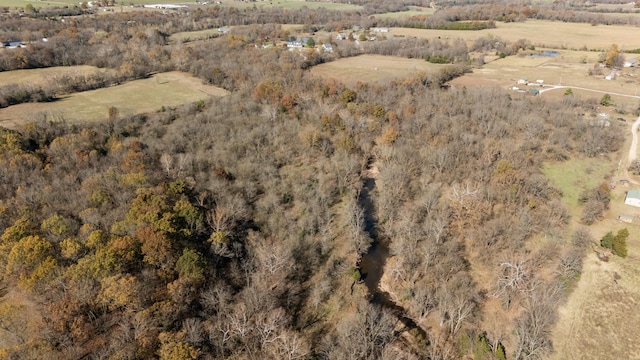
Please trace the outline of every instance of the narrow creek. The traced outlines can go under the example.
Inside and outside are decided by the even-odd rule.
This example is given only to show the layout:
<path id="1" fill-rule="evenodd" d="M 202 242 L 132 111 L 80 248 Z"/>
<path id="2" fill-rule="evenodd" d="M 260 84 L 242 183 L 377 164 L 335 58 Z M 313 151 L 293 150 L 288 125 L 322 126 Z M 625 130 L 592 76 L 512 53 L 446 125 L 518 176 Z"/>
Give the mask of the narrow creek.
<path id="1" fill-rule="evenodd" d="M 361 257 L 359 265 L 363 278 L 363 280 L 371 295 L 370 301 L 391 310 L 406 327 L 399 332 L 415 330 L 423 339 L 428 340 L 426 332 L 415 323 L 412 319 L 407 316 L 404 308 L 393 301 L 389 293 L 381 290 L 379 284 L 383 274 L 386 262 L 390 255 L 389 246 L 389 239 L 385 238 L 381 236 L 377 225 L 376 208 L 371 196 L 376 184 L 375 179 L 369 175 L 365 180 L 358 200 L 364 212 L 364 229 L 373 241 L 367 253 Z"/>

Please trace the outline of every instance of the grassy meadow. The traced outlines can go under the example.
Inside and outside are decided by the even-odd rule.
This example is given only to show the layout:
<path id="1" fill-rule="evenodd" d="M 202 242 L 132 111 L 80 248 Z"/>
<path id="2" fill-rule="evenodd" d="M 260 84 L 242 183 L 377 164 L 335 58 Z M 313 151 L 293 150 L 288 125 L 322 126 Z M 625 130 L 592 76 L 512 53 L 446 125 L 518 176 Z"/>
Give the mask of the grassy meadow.
<path id="1" fill-rule="evenodd" d="M 613 359 L 640 359 L 640 314 L 637 310 L 636 306 L 640 297 L 640 289 L 637 285 L 640 281 L 640 226 L 637 219 L 640 214 L 640 209 L 624 204 L 625 192 L 639 187 L 632 185 L 619 185 L 612 193 L 610 208 L 605 215 L 605 219 L 589 227 L 597 243 L 609 230 L 614 233 L 626 227 L 630 233 L 627 243 L 628 255 L 625 259 L 610 254 L 608 262 L 599 261 L 595 251 L 589 247 L 583 261 L 583 269 L 580 279 L 571 293 L 566 303 L 561 305 L 553 332 L 554 352 L 547 358 L 552 360 Z M 618 223 L 617 216 L 621 214 L 636 216 L 635 224 Z"/>
<path id="2" fill-rule="evenodd" d="M 393 12 L 377 14 L 373 15 L 377 18 L 402 18 L 415 16 L 426 15 L 432 15 L 436 10 L 432 8 L 424 7 L 413 6 L 407 11 Z"/>
<path id="3" fill-rule="evenodd" d="M 345 58 L 313 67 L 310 72 L 313 76 L 334 79 L 350 85 L 354 85 L 358 82 L 367 82 L 386 83 L 392 80 L 397 80 L 409 77 L 419 72 L 426 72 L 438 69 L 445 65 L 441 65 L 429 63 L 421 59 L 410 59 L 398 57 L 377 55 L 362 55 L 354 57 Z"/>
<path id="4" fill-rule="evenodd" d="M 640 217 L 640 209 L 624 204 L 626 191 L 639 188 L 637 184 L 619 184 L 612 192 L 612 200 L 603 220 L 588 227 L 596 242 L 593 246 L 589 246 L 583 260 L 583 270 L 579 280 L 571 291 L 568 300 L 560 306 L 557 320 L 552 333 L 554 352 L 546 358 L 553 360 L 612 359 L 637 359 L 640 352 L 640 313 L 636 311 L 637 300 L 640 296 L 640 289 L 637 285 L 640 281 L 640 223 L 628 224 L 618 222 L 617 217 L 621 214 Z M 572 214 L 572 229 L 577 228 L 582 209 L 577 202 L 580 192 L 613 178 L 626 178 L 626 156 L 631 142 L 628 135 L 617 157 L 600 157 L 588 159 L 572 159 L 566 162 L 545 164 L 543 171 L 553 185 L 563 191 L 563 202 Z M 599 261 L 595 250 L 600 238 L 610 231 L 614 233 L 626 227 L 631 234 L 627 243 L 628 257 L 624 259 L 611 255 L 608 262 Z M 623 129 L 627 135 L 631 128 L 631 122 Z M 616 171 L 620 160 L 622 165 L 618 174 Z"/>
<path id="5" fill-rule="evenodd" d="M 0 86 L 11 84 L 22 84 L 43 85 L 53 80 L 58 76 L 67 75 L 86 75 L 98 72 L 107 71 L 111 70 L 101 69 L 93 66 L 83 65 L 78 66 L 56 67 L 34 69 L 30 69 L 10 71 L 0 72 Z"/>
<path id="6" fill-rule="evenodd" d="M 607 26 L 603 25 L 593 26 L 589 24 L 557 22 L 541 20 L 528 20 L 524 22 L 514 22 L 510 23 L 496 22 L 496 28 L 476 31 L 433 30 L 402 28 L 392 28 L 391 34 L 398 35 L 431 38 L 437 37 L 454 39 L 459 38 L 464 39 L 471 43 L 480 37 L 489 36 L 499 37 L 504 40 L 515 41 L 522 39 L 527 39 L 534 45 L 538 47 L 544 47 L 574 49 L 603 50 L 608 48 L 614 43 L 618 44 L 622 49 L 633 49 L 640 48 L 640 39 L 637 35 L 637 28 L 625 26 Z M 556 36 L 551 34 L 561 35 Z"/>
<path id="7" fill-rule="evenodd" d="M 563 202 L 574 218 L 579 218 L 581 209 L 578 198 L 584 190 L 591 189 L 611 178 L 612 171 L 616 169 L 611 163 L 604 161 L 600 158 L 583 158 L 581 159 L 572 159 L 569 161 L 557 163 L 545 163 L 543 170 L 544 174 L 550 181 L 553 186 L 561 191 L 563 195 L 562 198 Z"/>
<path id="8" fill-rule="evenodd" d="M 226 95 L 227 91 L 213 86 L 203 85 L 200 79 L 195 78 L 186 73 L 176 72 L 170 72 L 155 75 L 147 79 L 132 81 L 121 85 L 100 89 L 72 94 L 50 103 L 28 103 L 11 106 L 0 110 L 0 126 L 11 127 L 33 120 L 35 114 L 42 113 L 53 114 L 70 122 L 93 121 L 107 118 L 109 108 L 115 106 L 121 115 L 136 114 L 155 111 L 159 110 L 162 106 L 175 106 L 212 97 Z"/>

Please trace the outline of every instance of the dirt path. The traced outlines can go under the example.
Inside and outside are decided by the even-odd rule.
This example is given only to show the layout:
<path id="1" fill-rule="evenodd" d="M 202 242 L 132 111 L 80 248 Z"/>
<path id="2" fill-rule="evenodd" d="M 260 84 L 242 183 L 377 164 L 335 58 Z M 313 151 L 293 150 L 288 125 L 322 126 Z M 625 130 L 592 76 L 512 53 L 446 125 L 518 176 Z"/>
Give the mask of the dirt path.
<path id="1" fill-rule="evenodd" d="M 560 89 L 569 89 L 567 88 L 573 89 L 593 92 L 612 95 L 616 96 L 627 97 L 638 99 L 640 99 L 640 96 L 626 94 L 600 90 L 573 86 L 559 85 L 546 85 L 540 92 L 541 94 L 548 91 Z"/>
<path id="2" fill-rule="evenodd" d="M 629 150 L 628 161 L 627 165 L 630 166 L 632 162 L 636 159 L 637 155 L 638 136 L 637 134 L 638 128 L 640 125 L 640 117 L 638 117 L 638 118 L 634 123 L 631 130 L 632 134 L 632 143 Z"/>

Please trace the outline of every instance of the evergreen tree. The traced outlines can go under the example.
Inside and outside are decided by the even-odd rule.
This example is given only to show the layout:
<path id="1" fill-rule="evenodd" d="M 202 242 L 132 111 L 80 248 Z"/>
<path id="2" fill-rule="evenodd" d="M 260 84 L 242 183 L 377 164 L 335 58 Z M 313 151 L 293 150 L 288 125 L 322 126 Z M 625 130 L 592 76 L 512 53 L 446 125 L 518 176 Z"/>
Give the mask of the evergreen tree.
<path id="1" fill-rule="evenodd" d="M 617 255 L 624 258 L 627 256 L 627 250 L 626 241 L 629 235 L 627 228 L 625 228 L 620 230 L 612 240 L 612 250 L 613 254 Z"/>
<path id="2" fill-rule="evenodd" d="M 613 247 L 613 242 L 614 236 L 612 232 L 609 232 L 603 236 L 600 242 L 601 246 L 608 249 L 612 249 Z"/>

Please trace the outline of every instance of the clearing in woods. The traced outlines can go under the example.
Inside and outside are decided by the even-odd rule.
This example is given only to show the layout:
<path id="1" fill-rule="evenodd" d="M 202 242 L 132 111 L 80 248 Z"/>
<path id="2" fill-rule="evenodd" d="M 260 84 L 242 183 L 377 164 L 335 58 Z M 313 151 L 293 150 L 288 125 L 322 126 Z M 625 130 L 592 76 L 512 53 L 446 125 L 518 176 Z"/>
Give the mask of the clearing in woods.
<path id="1" fill-rule="evenodd" d="M 28 103 L 11 106 L 7 108 L 0 109 L 0 126 L 11 128 L 36 119 L 39 113 L 52 114 L 56 117 L 72 122 L 93 121 L 107 118 L 110 107 L 115 106 L 121 115 L 130 115 L 157 111 L 163 106 L 171 107 L 212 97 L 223 96 L 229 94 L 226 90 L 216 87 L 202 84 L 201 80 L 181 72 L 169 72 L 157 74 L 149 78 L 129 82 L 121 85 L 100 89 L 72 94 L 50 103 Z"/>
<path id="2" fill-rule="evenodd" d="M 409 77 L 417 73 L 437 70 L 447 65 L 432 64 L 422 59 L 409 59 L 400 57 L 377 55 L 362 55 L 354 57 L 344 58 L 334 61 L 313 67 L 310 71 L 313 76 L 335 79 L 348 85 L 354 85 L 359 82 L 387 83 L 393 80 L 397 80 Z"/>
<path id="3" fill-rule="evenodd" d="M 32 69 L 8 71 L 0 72 L 0 86 L 12 84 L 31 85 L 37 86 L 44 85 L 52 81 L 56 78 L 65 75 L 75 76 L 82 75 L 88 75 L 93 73 L 110 71 L 111 70 L 101 69 L 93 66 L 83 65 L 77 66 L 66 66 Z"/>

